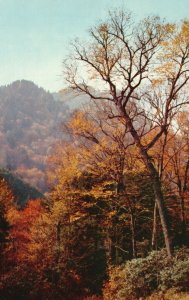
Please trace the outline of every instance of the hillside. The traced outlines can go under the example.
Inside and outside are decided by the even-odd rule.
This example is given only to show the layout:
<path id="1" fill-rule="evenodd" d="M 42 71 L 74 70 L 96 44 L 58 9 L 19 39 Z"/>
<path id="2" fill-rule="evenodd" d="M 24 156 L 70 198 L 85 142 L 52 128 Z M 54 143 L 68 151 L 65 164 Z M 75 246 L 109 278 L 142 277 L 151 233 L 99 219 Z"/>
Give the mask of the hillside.
<path id="1" fill-rule="evenodd" d="M 12 191 L 15 199 L 16 204 L 20 207 L 23 207 L 29 199 L 33 199 L 44 198 L 44 195 L 41 193 L 36 189 L 25 182 L 21 180 L 10 172 L 4 169 L 0 169 L 0 179 L 4 179 L 8 184 Z"/>
<path id="2" fill-rule="evenodd" d="M 23 80 L 21 81 L 17 81 L 7 86 L 0 87 L 0 141 L 1 145 L 0 154 L 0 166 L 7 168 L 14 171 L 26 181 L 35 186 L 44 192 L 46 188 L 45 176 L 46 160 L 47 155 L 52 145 L 60 135 L 60 124 L 69 116 L 69 108 L 64 102 L 57 99 L 55 102 L 53 95 L 43 89 L 38 87 L 32 82 Z"/>

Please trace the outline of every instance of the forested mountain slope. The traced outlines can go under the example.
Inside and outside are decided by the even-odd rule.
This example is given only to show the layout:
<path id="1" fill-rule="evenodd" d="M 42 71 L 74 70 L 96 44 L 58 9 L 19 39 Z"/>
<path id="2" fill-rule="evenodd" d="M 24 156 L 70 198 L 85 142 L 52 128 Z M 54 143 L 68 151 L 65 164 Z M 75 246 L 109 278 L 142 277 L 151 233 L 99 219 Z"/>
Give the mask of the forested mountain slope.
<path id="1" fill-rule="evenodd" d="M 29 199 L 36 199 L 40 198 L 40 199 L 44 198 L 43 194 L 41 193 L 35 188 L 31 186 L 25 182 L 21 180 L 10 172 L 4 169 L 0 169 L 0 180 L 4 180 L 7 183 L 11 190 L 13 194 L 15 203 L 19 206 L 17 207 L 22 207 L 26 204 Z"/>
<path id="2" fill-rule="evenodd" d="M 75 96 L 69 91 L 59 94 L 60 93 L 52 94 L 37 86 L 32 82 L 23 80 L 21 81 L 17 81 L 7 86 L 0 87 L 0 142 L 1 146 L 0 153 L 0 166 L 8 168 L 14 171 L 32 185 L 35 186 L 44 192 L 46 189 L 45 171 L 46 165 L 46 158 L 51 148 L 51 145 L 55 143 L 57 137 L 60 137 L 60 126 L 70 113 L 70 107 L 75 108 L 76 104 L 70 104 Z M 64 93 L 69 101 L 64 101 Z"/>

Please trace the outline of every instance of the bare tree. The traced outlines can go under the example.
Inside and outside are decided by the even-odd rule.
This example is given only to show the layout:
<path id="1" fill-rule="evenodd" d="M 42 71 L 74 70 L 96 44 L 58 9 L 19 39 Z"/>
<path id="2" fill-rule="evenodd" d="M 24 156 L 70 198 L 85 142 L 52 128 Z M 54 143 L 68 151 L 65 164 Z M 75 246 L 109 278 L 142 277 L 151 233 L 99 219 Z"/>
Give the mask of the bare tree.
<path id="1" fill-rule="evenodd" d="M 151 176 L 153 184 L 156 202 L 158 208 L 168 256 L 172 257 L 171 240 L 166 218 L 163 195 L 161 188 L 161 181 L 150 152 L 157 142 L 167 131 L 173 116 L 182 105 L 188 103 L 185 86 L 188 84 L 189 76 L 189 70 L 188 66 L 189 60 L 189 22 L 185 21 L 180 29 L 173 25 L 162 23 L 158 17 L 150 17 L 143 20 L 139 23 L 135 24 L 130 14 L 123 11 L 115 11 L 109 13 L 109 19 L 90 30 L 90 40 L 86 43 L 77 41 L 72 44 L 73 53 L 69 59 L 65 61 L 64 66 L 65 77 L 70 86 L 77 91 L 88 95 L 93 99 L 113 103 L 117 111 L 109 114 L 108 118 L 117 118 L 117 122 L 124 120 L 128 130 L 129 130 L 135 144 L 138 148 Z M 139 126 L 138 118 L 143 119 L 143 124 Z M 150 121 L 151 127 L 148 126 L 148 121 Z M 148 137 L 152 131 L 151 138 Z"/>

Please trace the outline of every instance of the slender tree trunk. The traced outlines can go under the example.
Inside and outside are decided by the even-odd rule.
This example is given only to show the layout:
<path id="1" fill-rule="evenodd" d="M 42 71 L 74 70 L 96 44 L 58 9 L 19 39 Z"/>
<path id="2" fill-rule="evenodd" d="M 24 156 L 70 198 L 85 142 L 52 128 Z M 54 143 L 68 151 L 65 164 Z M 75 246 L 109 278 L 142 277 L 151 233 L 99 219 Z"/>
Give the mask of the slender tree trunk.
<path id="1" fill-rule="evenodd" d="M 131 229 L 132 245 L 132 250 L 133 258 L 136 258 L 137 256 L 136 250 L 136 246 L 135 231 L 135 223 L 133 214 L 131 211 L 130 215 L 131 219 L 130 218 L 131 225 Z"/>
<path id="2" fill-rule="evenodd" d="M 157 203 L 156 199 L 154 204 L 153 221 L 152 238 L 152 250 L 157 250 L 157 217 L 158 213 L 157 208 Z M 164 158 L 165 150 L 167 142 L 167 138 L 168 134 L 167 129 L 164 133 L 163 146 L 162 144 L 161 157 L 159 167 L 159 178 L 160 182 L 161 182 L 163 174 L 164 168 Z"/>
<path id="3" fill-rule="evenodd" d="M 184 179 L 183 188 L 181 194 L 181 199 L 180 203 L 181 207 L 181 218 L 182 234 L 183 244 L 187 243 L 186 242 L 186 226 L 185 209 L 185 194 L 187 191 L 188 174 L 189 170 L 189 156 L 186 164 L 186 166 L 184 175 Z"/>
<path id="4" fill-rule="evenodd" d="M 152 239 L 152 250 L 157 250 L 157 203 L 155 200 L 154 207 L 153 220 L 153 224 Z"/>
<path id="5" fill-rule="evenodd" d="M 153 187 L 155 195 L 155 197 L 158 209 L 162 227 L 166 247 L 168 256 L 169 257 L 171 258 L 172 256 L 171 240 L 170 235 L 168 228 L 168 224 L 166 216 L 164 204 L 164 200 L 161 188 L 161 182 L 157 171 L 151 160 L 151 159 L 147 152 L 142 149 L 141 153 L 143 157 L 148 169 L 151 176 L 151 179 L 153 183 Z"/>
<path id="6" fill-rule="evenodd" d="M 119 261 L 119 253 L 117 245 L 118 245 L 118 237 L 117 224 L 116 227 L 116 232 L 115 245 L 116 245 L 115 250 L 115 264 L 118 265 Z"/>
<path id="7" fill-rule="evenodd" d="M 148 153 L 148 150 L 142 144 L 139 136 L 133 125 L 132 120 L 127 113 L 124 107 L 119 103 L 118 106 L 119 110 L 124 118 L 137 147 L 139 149 L 144 162 L 150 174 L 153 185 L 154 192 L 157 205 L 161 222 L 167 253 L 169 258 L 173 257 L 172 256 L 172 252 L 170 235 L 168 227 L 168 223 L 166 217 L 165 211 L 163 194 L 161 188 L 161 180 L 157 170 L 156 169 L 153 163 L 151 158 Z"/>
<path id="8" fill-rule="evenodd" d="M 106 233 L 106 236 L 104 242 L 104 246 L 106 251 L 106 255 L 108 264 L 110 263 L 111 265 L 112 261 L 112 240 L 110 236 L 109 235 L 109 231 L 107 229 Z"/>
<path id="9" fill-rule="evenodd" d="M 181 215 L 181 223 L 182 237 L 183 245 L 185 242 L 185 238 L 186 228 L 185 213 L 185 203 L 183 193 L 181 193 L 180 198 Z"/>

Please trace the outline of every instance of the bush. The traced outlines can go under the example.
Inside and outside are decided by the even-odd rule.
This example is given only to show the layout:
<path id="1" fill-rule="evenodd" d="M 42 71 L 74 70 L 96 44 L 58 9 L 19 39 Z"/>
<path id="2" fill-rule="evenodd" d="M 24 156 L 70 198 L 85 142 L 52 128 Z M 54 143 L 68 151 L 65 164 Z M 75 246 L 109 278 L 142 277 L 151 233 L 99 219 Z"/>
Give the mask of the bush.
<path id="1" fill-rule="evenodd" d="M 177 290 L 182 291 L 189 291 L 189 251 L 187 250 L 185 251 L 185 255 L 183 255 L 183 250 L 178 250 L 180 251 L 177 251 L 176 255 L 173 259 L 171 268 L 165 268 L 160 272 L 160 276 L 161 282 L 159 286 L 160 290 L 166 290 L 173 287 L 177 288 Z"/>
<path id="2" fill-rule="evenodd" d="M 110 278 L 104 289 L 104 300 L 131 300 L 138 299 L 141 297 L 146 297 L 156 291 L 169 289 L 174 287 L 181 291 L 186 291 L 189 287 L 189 249 L 182 249 L 175 252 L 175 257 L 170 261 L 167 257 L 166 252 L 164 249 L 160 251 L 155 251 L 151 253 L 148 257 L 136 259 L 129 261 L 124 265 L 117 267 L 112 268 L 109 273 Z"/>
<path id="3" fill-rule="evenodd" d="M 161 292 L 152 294 L 152 295 L 146 298 L 146 300 L 162 300 L 160 299 L 167 300 L 189 300 L 189 295 L 188 293 L 180 292 L 179 292 L 175 289 L 170 289 L 164 293 Z"/>

